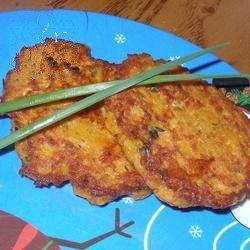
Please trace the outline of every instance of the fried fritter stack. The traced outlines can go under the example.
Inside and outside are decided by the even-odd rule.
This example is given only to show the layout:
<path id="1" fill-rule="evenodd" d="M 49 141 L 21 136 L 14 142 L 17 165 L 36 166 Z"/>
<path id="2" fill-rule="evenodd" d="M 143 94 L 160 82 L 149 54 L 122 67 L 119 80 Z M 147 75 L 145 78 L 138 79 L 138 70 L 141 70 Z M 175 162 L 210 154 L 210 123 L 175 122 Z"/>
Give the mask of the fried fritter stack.
<path id="1" fill-rule="evenodd" d="M 37 186 L 47 186 L 51 184 L 58 186 L 70 181 L 76 194 L 85 198 L 91 203 L 97 205 L 103 205 L 123 195 L 128 195 L 138 199 L 144 198 L 151 192 L 142 178 L 126 158 L 116 138 L 106 129 L 99 105 L 91 108 L 44 130 L 15 144 L 16 150 L 22 160 L 22 167 L 19 173 L 34 180 Z M 47 39 L 44 44 L 40 44 L 30 48 L 24 48 L 16 58 L 16 68 L 7 75 L 4 88 L 4 96 L 5 102 L 20 97 L 42 93 L 69 87 L 117 79 L 118 72 L 115 65 L 91 57 L 89 49 L 85 46 L 59 40 L 56 44 L 54 40 Z M 38 119 L 70 104 L 76 100 L 69 100 L 40 106 L 16 112 L 10 113 L 14 130 L 20 128 Z"/>
<path id="2" fill-rule="evenodd" d="M 38 186 L 53 184 L 59 186 L 66 182 L 70 182 L 76 194 L 85 198 L 92 204 L 102 205 L 123 195 L 130 195 L 137 199 L 146 197 L 152 190 L 157 197 L 167 203 L 180 208 L 198 206 L 221 208 L 230 206 L 244 199 L 250 189 L 250 136 L 249 123 L 242 110 L 226 99 L 214 88 L 199 81 L 180 83 L 173 83 L 166 85 L 135 87 L 118 94 L 93 107 L 83 111 L 16 144 L 16 149 L 23 163 L 20 173 L 33 179 Z M 111 80 L 124 79 L 145 71 L 164 62 L 160 60 L 154 61 L 148 54 L 132 55 L 120 64 L 113 64 L 91 57 L 89 47 L 67 41 L 46 39 L 45 43 L 29 48 L 24 48 L 16 58 L 16 68 L 9 72 L 5 80 L 4 99 L 6 101 L 25 96 L 48 92 L 53 90 Z M 18 129 L 58 109 L 65 107 L 77 99 L 71 99 L 11 113 L 13 128 Z M 188 73 L 182 67 L 165 73 Z"/>

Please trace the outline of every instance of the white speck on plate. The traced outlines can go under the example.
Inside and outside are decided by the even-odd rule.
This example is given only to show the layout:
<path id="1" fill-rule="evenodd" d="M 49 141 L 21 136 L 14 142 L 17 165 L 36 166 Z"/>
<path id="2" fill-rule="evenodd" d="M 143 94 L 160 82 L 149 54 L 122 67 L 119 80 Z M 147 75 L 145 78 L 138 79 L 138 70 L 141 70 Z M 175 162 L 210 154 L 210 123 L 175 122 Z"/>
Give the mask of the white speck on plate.
<path id="1" fill-rule="evenodd" d="M 180 56 L 171 56 L 170 55 L 169 60 L 173 61 L 174 60 L 180 59 Z"/>
<path id="2" fill-rule="evenodd" d="M 48 32 L 49 25 L 49 21 L 42 31 L 44 34 L 47 30 Z"/>
<path id="3" fill-rule="evenodd" d="M 129 197 L 126 197 L 122 198 L 122 201 L 126 204 L 133 204 L 135 200 L 133 198 Z"/>
<path id="4" fill-rule="evenodd" d="M 56 32 L 54 32 L 55 36 L 55 41 L 57 44 L 57 41 L 58 33 Z"/>
<path id="5" fill-rule="evenodd" d="M 177 56 L 170 56 L 168 59 L 172 61 L 177 60 L 181 58 L 179 55 L 175 55 Z M 183 64 L 180 65 L 183 66 L 184 68 L 185 64 L 184 62 Z"/>

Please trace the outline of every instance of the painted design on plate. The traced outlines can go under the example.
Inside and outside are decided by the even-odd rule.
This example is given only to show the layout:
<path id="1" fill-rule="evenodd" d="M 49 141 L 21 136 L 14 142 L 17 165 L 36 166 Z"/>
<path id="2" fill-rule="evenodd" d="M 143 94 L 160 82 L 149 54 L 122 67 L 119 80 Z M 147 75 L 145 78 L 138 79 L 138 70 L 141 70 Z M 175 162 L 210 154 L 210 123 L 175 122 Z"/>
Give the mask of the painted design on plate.
<path id="1" fill-rule="evenodd" d="M 238 205 L 232 208 L 231 207 L 231 211 L 236 220 L 242 224 L 244 226 L 249 229 L 250 229 L 250 199 L 247 199 L 246 201 L 241 204 Z"/>
<path id="2" fill-rule="evenodd" d="M 222 248 L 220 246 L 224 243 L 226 238 L 230 238 L 231 239 L 233 234 L 234 236 L 236 232 L 232 230 L 237 230 L 239 232 L 243 232 L 247 227 L 247 232 L 249 236 L 249 237 L 245 238 L 242 239 L 244 240 L 240 242 L 238 248 L 234 245 L 235 249 L 244 250 L 248 250 L 250 246 L 250 235 L 250 231 L 246 223 L 249 223 L 250 219 L 250 213 L 249 215 L 250 207 L 250 201 L 249 199 L 244 202 L 244 203 L 233 208 L 231 210 L 232 213 L 236 219 L 236 221 L 234 221 L 226 225 L 222 228 L 220 230 L 215 237 L 213 243 L 213 250 L 218 250 Z M 242 235 L 238 234 L 238 237 L 241 238 L 240 236 Z M 227 236 L 230 235 L 231 233 L 231 237 Z M 248 211 L 248 213 L 245 212 Z"/>
<path id="3" fill-rule="evenodd" d="M 152 226 L 156 219 L 163 210 L 164 210 L 165 206 L 166 205 L 161 205 L 155 212 L 150 219 L 147 225 L 146 230 L 144 236 L 144 250 L 149 250 L 149 246 L 148 248 L 149 242 L 149 238 Z"/>
<path id="4" fill-rule="evenodd" d="M 203 230 L 198 226 L 200 225 L 191 225 L 188 231 L 189 233 L 192 237 L 192 238 L 196 239 L 194 238 L 201 238 L 203 233 Z"/>
<path id="5" fill-rule="evenodd" d="M 243 203 L 231 209 L 231 211 L 236 220 L 232 220 L 223 226 L 220 222 L 215 221 L 217 217 L 216 213 L 210 211 L 207 215 L 200 214 L 199 210 L 194 209 L 189 211 L 182 210 L 178 211 L 172 210 L 169 206 L 162 205 L 155 210 L 148 222 L 146 228 L 144 235 L 144 250 L 150 250 L 155 248 L 155 244 L 156 234 L 164 235 L 164 237 L 160 237 L 157 244 L 164 245 L 169 242 L 177 237 L 181 237 L 183 244 L 192 244 L 185 234 L 184 228 L 188 228 L 186 232 L 189 234 L 189 238 L 194 239 L 194 244 L 187 249 L 202 249 L 202 243 L 206 242 L 207 249 L 213 248 L 213 250 L 226 249 L 225 246 L 232 244 L 239 247 L 234 249 L 247 250 L 250 245 L 250 229 L 248 228 L 250 220 L 250 200 L 248 199 Z M 204 236 L 204 227 L 208 233 Z M 200 224 L 190 224 L 196 221 Z M 178 249 L 178 246 L 173 246 L 173 249 Z M 172 230 L 177 226 L 178 230 Z M 181 224 L 179 227 L 178 224 L 181 220 Z M 215 234 L 211 234 L 211 229 Z M 227 214 L 230 210 L 225 211 Z M 164 225 L 165 227 L 159 226 Z M 190 223 L 188 227 L 186 226 Z"/>
<path id="6" fill-rule="evenodd" d="M 116 34 L 114 38 L 114 40 L 115 40 L 117 44 L 122 44 L 126 42 L 126 38 L 124 34 Z"/>
<path id="7" fill-rule="evenodd" d="M 120 223 L 120 212 L 119 208 L 115 208 L 115 212 L 114 229 L 101 235 L 95 237 L 82 243 L 74 242 L 58 238 L 49 237 L 40 232 L 39 230 L 19 218 L 0 210 L 0 246 L 4 246 L 6 250 L 7 249 L 19 250 L 22 249 L 33 249 L 54 250 L 61 249 L 60 246 L 70 247 L 76 249 L 85 249 L 98 243 L 116 234 L 128 238 L 133 238 L 130 234 L 124 232 L 124 230 L 134 224 L 132 220 L 122 225 Z"/>
<path id="8" fill-rule="evenodd" d="M 240 250 L 246 250 L 250 248 L 250 238 L 248 238 L 244 241 L 243 241 L 240 247 Z"/>
<path id="9" fill-rule="evenodd" d="M 43 35 L 47 35 L 43 38 L 46 38 L 47 36 L 52 35 L 52 36 L 55 40 L 56 43 L 58 39 L 61 38 L 63 39 L 64 38 L 60 36 L 60 33 L 64 35 L 65 35 L 69 32 L 65 31 L 59 32 L 58 31 L 54 31 L 52 26 L 52 29 L 50 29 L 50 22 L 49 22 L 45 25 L 44 26 L 42 30 L 42 33 L 47 33 Z M 46 34 L 49 33 L 51 34 Z"/>
<path id="10" fill-rule="evenodd" d="M 213 244 L 213 250 L 217 250 L 217 248 L 218 242 L 225 232 L 232 228 L 233 227 L 239 223 L 236 221 L 235 221 L 231 223 L 222 228 L 218 233 L 214 239 Z"/>
<path id="11" fill-rule="evenodd" d="M 223 94 L 230 100 L 236 104 L 239 105 L 248 107 L 250 104 L 250 87 L 246 87 L 242 89 L 238 88 L 234 88 L 222 89 Z"/>

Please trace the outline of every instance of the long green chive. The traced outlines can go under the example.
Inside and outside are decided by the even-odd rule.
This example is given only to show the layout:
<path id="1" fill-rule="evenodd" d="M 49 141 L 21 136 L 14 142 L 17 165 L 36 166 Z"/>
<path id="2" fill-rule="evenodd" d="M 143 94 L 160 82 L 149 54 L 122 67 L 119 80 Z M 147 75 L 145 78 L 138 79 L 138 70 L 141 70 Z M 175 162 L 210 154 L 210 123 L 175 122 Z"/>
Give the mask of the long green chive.
<path id="1" fill-rule="evenodd" d="M 184 57 L 153 68 L 146 72 L 137 75 L 127 80 L 124 80 L 123 84 L 117 84 L 113 86 L 98 92 L 82 100 L 70 105 L 65 108 L 55 112 L 32 123 L 18 130 L 7 136 L 0 141 L 0 150 L 36 132 L 70 116 L 82 110 L 103 100 L 108 97 L 126 89 L 135 85 L 154 76 L 162 73 L 165 71 L 175 67 L 181 64 L 199 57 L 205 54 L 213 51 L 228 45 L 228 42 L 222 44 L 216 45 L 208 49 L 202 50 Z"/>
<path id="2" fill-rule="evenodd" d="M 26 108 L 46 103 L 48 103 L 64 99 L 92 94 L 108 88 L 113 86 L 117 84 L 123 84 L 124 80 L 116 80 L 118 81 L 105 82 L 76 87 L 59 90 L 43 94 L 40 94 L 26 97 L 17 99 L 7 102 L 0 104 L 0 115 L 5 114 L 9 112 Z M 185 81 L 201 79 L 222 78 L 234 78 L 243 77 L 250 78 L 250 74 L 237 74 L 239 75 L 234 74 L 230 75 L 206 74 L 197 75 L 189 74 L 177 74 L 175 75 L 161 75 L 155 76 L 140 83 L 137 85 L 148 85 L 160 83 L 164 83 L 176 81 Z"/>

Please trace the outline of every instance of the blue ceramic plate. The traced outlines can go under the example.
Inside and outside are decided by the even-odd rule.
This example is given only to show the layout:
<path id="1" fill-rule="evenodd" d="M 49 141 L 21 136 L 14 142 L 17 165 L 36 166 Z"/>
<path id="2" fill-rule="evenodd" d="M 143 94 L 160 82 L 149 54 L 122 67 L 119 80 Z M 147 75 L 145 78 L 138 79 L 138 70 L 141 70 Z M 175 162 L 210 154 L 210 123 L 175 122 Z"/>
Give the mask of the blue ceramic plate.
<path id="1" fill-rule="evenodd" d="M 14 151 L 0 153 L 0 249 L 56 249 L 56 243 L 61 249 L 74 248 L 83 248 L 88 246 L 92 249 L 112 249 L 116 250 L 129 249 L 135 250 L 140 249 L 148 250 L 169 249 L 173 250 L 186 249 L 198 250 L 215 249 L 225 250 L 232 249 L 250 249 L 250 221 L 249 216 L 250 207 L 249 202 L 234 211 L 235 218 L 230 210 L 217 212 L 210 210 L 197 210 L 183 211 L 166 206 L 156 199 L 154 195 L 142 201 L 136 201 L 126 197 L 102 207 L 91 206 L 87 201 L 74 195 L 71 186 L 67 185 L 62 188 L 36 188 L 31 180 L 19 177 L 18 172 L 21 162 L 17 155 Z M 117 63 L 126 58 L 127 54 L 145 52 L 151 54 L 155 59 L 160 58 L 168 59 L 186 55 L 200 49 L 196 46 L 173 35 L 146 25 L 123 19 L 105 15 L 76 11 L 25 11 L 0 13 L 0 78 L 4 79 L 7 71 L 14 67 L 14 58 L 23 46 L 30 46 L 42 42 L 48 37 L 56 39 L 60 38 L 90 45 L 93 56 Z M 212 63 L 218 59 L 210 54 L 184 65 L 192 69 L 199 67 L 199 73 L 238 73 L 233 68 L 223 62 Z M 3 117 L 0 121 L 0 138 L 10 133 L 10 120 Z M 133 238 L 128 238 L 119 233 L 123 229 L 118 227 L 115 231 L 115 220 L 118 224 L 118 212 L 120 212 L 120 226 L 134 220 L 123 232 L 130 234 Z"/>

